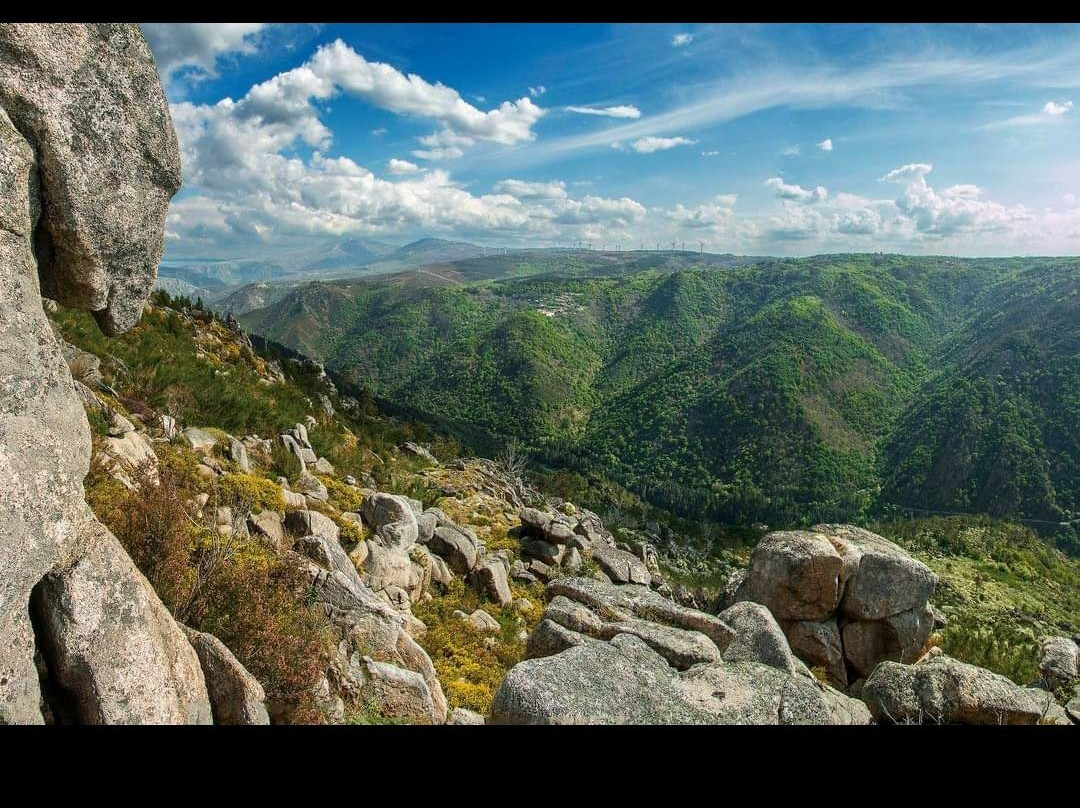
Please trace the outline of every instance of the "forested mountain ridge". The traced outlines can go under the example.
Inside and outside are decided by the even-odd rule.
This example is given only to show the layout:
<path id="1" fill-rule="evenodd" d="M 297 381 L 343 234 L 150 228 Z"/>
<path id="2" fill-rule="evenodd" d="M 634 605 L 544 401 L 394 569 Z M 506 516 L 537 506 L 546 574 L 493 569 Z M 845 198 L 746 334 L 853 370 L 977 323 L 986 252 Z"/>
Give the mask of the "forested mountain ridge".
<path id="1" fill-rule="evenodd" d="M 886 504 L 1059 518 L 1076 508 L 1075 404 L 1077 320 L 1071 304 L 1080 285 L 1080 264 L 1070 259 L 966 259 L 885 255 L 836 255 L 797 259 L 766 259 L 745 267 L 668 267 L 601 275 L 587 267 L 555 268 L 522 277 L 432 286 L 406 274 L 385 281 L 311 284 L 243 320 L 252 330 L 314 355 L 378 396 L 463 429 L 480 427 L 492 436 L 520 438 L 551 464 L 601 472 L 665 507 L 735 522 L 759 519 L 772 523 L 849 518 Z M 968 418 L 973 427 L 966 435 L 988 458 L 1006 436 L 992 437 L 993 428 L 1024 437 L 1015 447 L 1013 466 L 1028 456 L 1044 473 L 1013 476 L 996 508 L 970 495 L 994 463 L 959 465 L 948 458 L 946 426 Z M 1014 402 L 1016 422 L 969 413 L 977 398 L 948 391 L 998 366 L 1027 391 Z"/>

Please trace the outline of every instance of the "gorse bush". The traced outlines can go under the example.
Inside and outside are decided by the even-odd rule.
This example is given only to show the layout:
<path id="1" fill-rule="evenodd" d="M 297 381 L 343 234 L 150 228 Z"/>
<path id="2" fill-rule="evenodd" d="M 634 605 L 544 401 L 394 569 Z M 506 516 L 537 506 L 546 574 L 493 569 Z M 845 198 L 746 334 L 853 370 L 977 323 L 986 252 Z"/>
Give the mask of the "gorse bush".
<path id="1" fill-rule="evenodd" d="M 531 629 L 539 617 L 539 609 L 522 616 L 511 606 L 501 608 L 485 600 L 459 578 L 454 579 L 444 593 L 415 606 L 415 614 L 428 625 L 428 631 L 419 641 L 431 658 L 451 708 L 461 707 L 485 714 L 489 713 L 495 692 L 510 668 L 524 657 L 525 643 L 518 635 L 521 631 Z M 469 614 L 481 607 L 498 621 L 500 628 L 497 633 L 481 632 L 452 614 L 456 609 Z M 518 587 L 515 597 L 529 596 L 536 605 L 540 602 L 540 593 Z"/>
<path id="2" fill-rule="evenodd" d="M 229 473 L 217 479 L 216 484 L 220 504 L 246 514 L 264 510 L 285 511 L 285 504 L 280 487 L 274 482 L 251 474 L 237 473 Z"/>

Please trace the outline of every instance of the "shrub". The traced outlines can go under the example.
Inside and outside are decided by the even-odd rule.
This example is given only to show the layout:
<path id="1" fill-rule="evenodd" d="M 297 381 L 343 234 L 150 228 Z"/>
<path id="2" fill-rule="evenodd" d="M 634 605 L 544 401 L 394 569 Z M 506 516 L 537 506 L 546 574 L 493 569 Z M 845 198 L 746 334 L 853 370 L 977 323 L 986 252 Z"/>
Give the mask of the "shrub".
<path id="1" fill-rule="evenodd" d="M 159 484 L 153 484 L 145 468 L 136 472 L 137 491 L 129 491 L 110 477 L 96 456 L 86 481 L 87 499 L 96 514 L 114 533 L 174 616 L 180 621 L 217 636 L 264 687 L 269 701 L 284 708 L 292 722 L 309 722 L 322 720 L 312 692 L 325 667 L 329 640 L 322 615 L 305 602 L 310 588 L 305 571 L 286 556 L 278 557 L 257 542 L 237 532 L 227 537 L 218 533 L 207 507 L 206 520 L 200 520 L 187 503 L 197 494 L 194 454 L 174 447 L 163 447 L 159 459 Z M 215 487 L 219 503 L 241 508 L 256 504 L 266 508 L 276 506 L 270 488 L 281 499 L 273 483 L 239 473 L 222 478 Z"/>
<path id="2" fill-rule="evenodd" d="M 343 511 L 359 512 L 362 504 L 363 494 L 358 490 L 330 476 L 316 475 L 326 486 L 331 501 L 336 507 Z"/>
<path id="3" fill-rule="evenodd" d="M 453 615 L 455 609 L 470 613 L 481 606 L 482 598 L 460 579 L 454 578 L 445 593 L 415 607 L 415 613 L 428 627 L 428 631 L 419 641 L 430 656 L 451 707 L 464 707 L 484 714 L 488 713 L 496 690 L 510 668 L 524 657 L 524 643 L 516 637 L 522 627 L 512 606 L 501 609 L 486 603 L 486 608 L 500 623 L 500 633 L 480 632 Z M 497 640 L 491 648 L 485 641 L 492 636 Z"/>
<path id="4" fill-rule="evenodd" d="M 353 521 L 347 520 L 339 520 L 337 523 L 340 529 L 339 536 L 340 542 L 344 545 L 353 545 L 365 540 L 364 530 L 361 525 Z"/>
<path id="5" fill-rule="evenodd" d="M 242 473 L 230 473 L 223 476 L 217 480 L 218 504 L 230 506 L 233 510 L 248 513 L 264 510 L 285 511 L 285 504 L 281 489 L 276 483 L 258 476 Z"/>

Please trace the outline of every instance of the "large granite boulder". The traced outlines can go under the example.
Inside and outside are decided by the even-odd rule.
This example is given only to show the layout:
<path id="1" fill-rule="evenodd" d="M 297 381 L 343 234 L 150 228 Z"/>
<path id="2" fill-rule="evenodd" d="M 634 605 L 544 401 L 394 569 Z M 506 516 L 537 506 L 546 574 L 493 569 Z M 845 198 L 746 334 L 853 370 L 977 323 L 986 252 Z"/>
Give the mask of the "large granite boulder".
<path id="1" fill-rule="evenodd" d="M 4 24 L 0 32 L 0 103 L 20 132 L 33 141 L 37 163 L 35 175 L 43 187 L 36 207 L 35 238 L 43 294 L 70 307 L 92 311 L 103 331 L 111 336 L 129 329 L 138 319 L 153 284 L 163 248 L 164 223 L 169 201 L 181 184 L 178 144 L 151 51 L 136 24 Z"/>
<path id="2" fill-rule="evenodd" d="M 812 530 L 825 534 L 843 556 L 845 585 L 840 606 L 844 616 L 858 620 L 878 620 L 925 606 L 936 586 L 937 577 L 927 566 L 914 559 L 899 547 L 886 539 L 865 529 L 849 525 L 824 524 L 814 526 Z"/>
<path id="3" fill-rule="evenodd" d="M 111 533 L 102 526 L 88 522 L 80 556 L 71 566 L 55 568 L 35 588 L 31 604 L 51 691 L 45 694 L 58 722 L 86 724 L 135 724 L 212 723 L 211 703 L 198 657 L 179 626 Z"/>
<path id="4" fill-rule="evenodd" d="M 406 550 L 417 541 L 419 533 L 416 516 L 408 501 L 403 497 L 382 493 L 375 493 L 363 499 L 362 514 L 365 521 L 372 529 L 385 546 L 402 550 Z"/>
<path id="5" fill-rule="evenodd" d="M 269 725 L 269 717 L 265 706 L 266 696 L 263 687 L 243 666 L 220 640 L 212 635 L 181 625 L 185 635 L 197 653 L 205 678 L 216 724 L 229 725 Z"/>
<path id="6" fill-rule="evenodd" d="M 1080 662 L 1080 648 L 1074 640 L 1058 636 L 1045 638 L 1040 645 L 1039 667 L 1043 680 L 1050 688 L 1055 689 L 1063 687 L 1079 677 L 1078 666 Z"/>
<path id="7" fill-rule="evenodd" d="M 861 695 L 876 720 L 889 723 L 1003 724 L 1037 724 L 1045 712 L 1031 693 L 1005 677 L 939 654 L 929 654 L 910 666 L 888 660 L 879 664 L 864 684 Z"/>
<path id="8" fill-rule="evenodd" d="M 819 524 L 806 531 L 784 531 L 767 534 L 754 550 L 746 574 L 731 576 L 723 601 L 758 602 L 773 612 L 796 655 L 807 664 L 824 669 L 832 682 L 844 688 L 853 680 L 867 677 L 883 659 L 909 663 L 921 657 L 938 618 L 928 600 L 937 584 L 937 575 L 894 543 L 867 530 L 849 525 Z"/>
<path id="9" fill-rule="evenodd" d="M 181 182 L 176 139 L 152 55 L 136 24 L 13 24 L 0 25 L 0 379 L 0 475 L 5 480 L 0 495 L 0 723 L 39 723 L 44 720 L 34 649 L 41 650 L 49 711 L 61 720 L 109 723 L 203 723 L 211 720 L 210 702 L 197 656 L 175 622 L 112 535 L 97 522 L 85 502 L 82 486 L 90 461 L 90 430 L 68 368 L 42 307 L 41 295 L 92 312 L 104 332 L 114 335 L 136 323 L 152 286 L 162 251 L 166 206 Z"/>
<path id="10" fill-rule="evenodd" d="M 779 531 L 765 535 L 754 549 L 746 579 L 740 590 L 740 599 L 764 604 L 778 620 L 821 620 L 835 612 L 841 596 L 841 572 L 843 564 L 840 554 L 824 534 L 807 531 Z"/>

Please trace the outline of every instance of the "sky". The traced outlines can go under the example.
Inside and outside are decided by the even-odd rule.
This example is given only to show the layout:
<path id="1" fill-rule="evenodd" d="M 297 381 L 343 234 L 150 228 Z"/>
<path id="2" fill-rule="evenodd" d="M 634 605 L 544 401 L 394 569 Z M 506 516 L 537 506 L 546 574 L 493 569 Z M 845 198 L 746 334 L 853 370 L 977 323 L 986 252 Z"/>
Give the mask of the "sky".
<path id="1" fill-rule="evenodd" d="M 735 24 L 151 24 L 142 25 L 158 63 L 181 146 L 184 187 L 173 200 L 166 226 L 166 259 L 263 257 L 288 249 L 317 249 L 350 236 L 398 245 L 428 236 L 510 247 L 671 248 L 788 256 L 850 251 L 967 255 L 1053 255 L 1080 254 L 1080 107 L 1080 25 Z"/>

